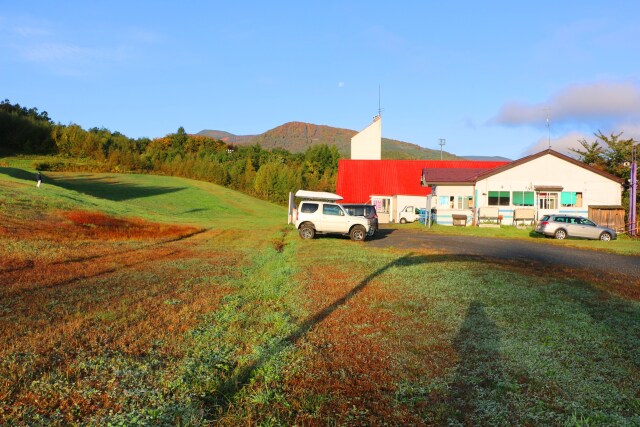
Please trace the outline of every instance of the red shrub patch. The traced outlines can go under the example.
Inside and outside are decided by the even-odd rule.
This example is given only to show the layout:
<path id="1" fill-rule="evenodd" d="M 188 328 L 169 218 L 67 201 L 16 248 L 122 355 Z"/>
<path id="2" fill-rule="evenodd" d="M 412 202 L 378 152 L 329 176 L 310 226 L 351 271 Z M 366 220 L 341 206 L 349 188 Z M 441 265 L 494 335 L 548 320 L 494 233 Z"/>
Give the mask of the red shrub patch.
<path id="1" fill-rule="evenodd" d="M 62 213 L 63 217 L 72 222 L 83 235 L 104 239 L 166 238 L 192 234 L 198 230 L 194 227 L 190 227 L 153 223 L 140 219 L 121 219 L 98 212 L 80 211 L 67 211 Z"/>

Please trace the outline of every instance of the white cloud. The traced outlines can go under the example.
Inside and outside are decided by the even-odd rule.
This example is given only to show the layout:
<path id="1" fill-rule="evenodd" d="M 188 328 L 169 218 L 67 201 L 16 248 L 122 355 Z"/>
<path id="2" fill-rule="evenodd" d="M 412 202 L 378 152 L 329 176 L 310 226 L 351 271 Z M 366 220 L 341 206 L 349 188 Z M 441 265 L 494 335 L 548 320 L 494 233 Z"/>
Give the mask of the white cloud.
<path id="1" fill-rule="evenodd" d="M 570 148 L 581 148 L 580 144 L 578 141 L 582 139 L 591 140 L 590 136 L 580 132 L 571 132 L 556 138 L 552 138 L 549 142 L 549 138 L 542 137 L 538 141 L 534 143 L 525 151 L 525 155 L 533 154 L 547 149 L 550 145 L 553 150 L 572 156 L 574 155 L 570 150 Z"/>
<path id="2" fill-rule="evenodd" d="M 550 143 L 552 149 L 570 156 L 576 155 L 570 151 L 570 148 L 579 149 L 583 149 L 579 142 L 583 139 L 589 142 L 599 141 L 602 146 L 602 142 L 597 139 L 594 134 L 586 134 L 582 132 L 574 131 L 560 136 L 551 138 Z M 619 125 L 613 130 L 601 130 L 604 135 L 609 136 L 611 133 L 618 134 L 622 132 L 621 138 L 625 139 L 632 138 L 636 141 L 640 141 L 640 125 L 634 124 L 629 124 L 625 125 Z M 524 154 L 527 155 L 539 152 L 549 147 L 549 138 L 542 137 L 528 147 Z"/>
<path id="3" fill-rule="evenodd" d="M 42 27 L 38 27 L 26 25 L 21 26 L 16 26 L 11 29 L 13 33 L 22 37 L 28 38 L 37 37 L 42 37 L 51 35 L 51 32 L 49 30 Z"/>
<path id="4" fill-rule="evenodd" d="M 70 45 L 58 43 L 43 43 L 41 44 L 34 44 L 23 48 L 21 54 L 24 59 L 35 62 L 42 62 L 63 61 L 89 55 L 90 50 Z"/>
<path id="5" fill-rule="evenodd" d="M 26 46 L 21 49 L 21 56 L 28 61 L 36 62 L 59 63 L 66 63 L 71 62 L 76 64 L 90 62 L 118 62 L 126 59 L 128 49 L 124 47 L 105 48 L 97 47 L 90 48 L 61 43 L 40 43 Z"/>
<path id="6" fill-rule="evenodd" d="M 508 103 L 503 106 L 495 117 L 490 120 L 489 124 L 513 126 L 525 125 L 538 126 L 546 126 L 546 118 L 547 112 L 552 123 L 569 124 L 584 124 L 621 122 L 625 121 L 640 122 L 640 87 L 632 82 L 597 82 L 592 84 L 571 86 L 560 92 L 550 97 L 548 101 L 540 104 L 529 104 L 517 102 Z"/>

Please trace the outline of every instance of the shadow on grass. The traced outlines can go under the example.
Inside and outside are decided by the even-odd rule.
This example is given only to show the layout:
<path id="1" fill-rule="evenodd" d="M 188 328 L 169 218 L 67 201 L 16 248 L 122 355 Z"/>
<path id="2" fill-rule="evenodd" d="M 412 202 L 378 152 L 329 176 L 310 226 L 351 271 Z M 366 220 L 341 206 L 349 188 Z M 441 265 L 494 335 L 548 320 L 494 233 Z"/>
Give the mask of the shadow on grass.
<path id="1" fill-rule="evenodd" d="M 500 386 L 504 383 L 503 369 L 500 360 L 501 333 L 499 327 L 487 316 L 484 305 L 478 301 L 472 301 L 467 310 L 465 318 L 453 342 L 456 351 L 458 355 L 458 362 L 455 376 L 451 386 L 451 392 L 450 397 L 453 408 L 452 415 L 463 425 L 473 425 L 475 421 L 473 416 L 478 410 L 480 394 L 485 394 L 485 399 L 500 390 Z M 499 400 L 499 396 L 492 396 L 494 400 Z"/>
<path id="2" fill-rule="evenodd" d="M 448 420 L 465 426 L 484 417 L 496 417 L 508 424 L 517 420 L 509 411 L 508 401 L 513 380 L 505 370 L 501 358 L 502 332 L 496 323 L 487 315 L 484 304 L 477 299 L 470 303 L 463 322 L 453 342 L 453 346 L 459 357 L 455 376 L 450 384 L 450 390 L 442 403 L 450 409 L 443 408 L 448 414 Z M 341 297 L 300 324 L 294 332 L 276 342 L 257 359 L 220 384 L 215 392 L 202 398 L 209 418 L 214 419 L 229 410 L 239 392 L 250 383 L 255 373 L 288 348 L 303 338 L 315 327 L 361 292 L 374 280 L 392 268 L 443 262 L 454 262 L 486 264 L 492 262 L 513 267 L 519 265 L 503 260 L 496 260 L 486 256 L 441 254 L 429 255 L 418 255 L 408 253 L 373 272 Z M 573 286 L 569 283 L 557 297 L 574 302 L 597 323 L 603 326 L 604 332 L 622 351 L 625 366 L 640 367 L 640 354 L 637 350 L 640 339 L 636 332 L 640 329 L 640 307 L 636 304 L 597 289 L 588 283 L 580 281 Z M 495 403 L 501 408 L 493 415 L 485 414 L 486 405 Z M 524 264 L 520 265 L 523 274 L 542 275 Z M 622 358 L 619 354 L 611 355 L 615 358 Z"/>
<path id="3" fill-rule="evenodd" d="M 51 185 L 55 185 L 66 189 L 75 191 L 96 197 L 113 201 L 121 201 L 133 199 L 149 197 L 177 192 L 186 188 L 184 187 L 175 187 L 143 186 L 130 184 L 126 184 L 121 182 L 112 181 L 112 177 L 107 176 L 105 177 L 79 178 L 61 178 L 49 179 Z"/>
<path id="4" fill-rule="evenodd" d="M 330 315 L 360 293 L 364 289 L 376 278 L 391 268 L 396 267 L 403 267 L 427 263 L 434 263 L 446 261 L 455 262 L 486 261 L 486 257 L 472 256 L 430 255 L 416 255 L 408 253 L 373 272 L 348 292 L 325 308 L 306 320 L 293 332 L 286 337 L 273 344 L 260 358 L 246 366 L 219 386 L 216 393 L 205 396 L 203 399 L 210 417 L 214 417 L 219 414 L 215 410 L 223 410 L 245 386 L 249 384 L 254 373 L 278 355 L 291 344 L 295 344 L 317 325 L 323 321 Z"/>
<path id="5" fill-rule="evenodd" d="M 13 178 L 25 180 L 33 182 L 35 187 L 36 179 L 36 174 L 25 170 L 11 167 L 0 167 L 0 174 L 4 174 Z"/>
<path id="6" fill-rule="evenodd" d="M 218 414 L 216 410 L 223 410 L 245 386 L 249 384 L 254 372 L 262 367 L 272 359 L 276 357 L 288 346 L 296 343 L 314 327 L 358 294 L 374 279 L 382 274 L 390 268 L 402 265 L 410 265 L 414 262 L 410 259 L 423 257 L 413 257 L 410 253 L 380 268 L 368 276 L 343 296 L 303 322 L 296 330 L 270 347 L 261 357 L 238 372 L 219 386 L 216 393 L 204 397 L 203 401 L 207 407 L 209 416 L 213 418 Z"/>
<path id="7" fill-rule="evenodd" d="M 96 177 L 92 175 L 78 175 L 71 178 L 53 178 L 43 173 L 42 176 L 44 186 L 51 185 L 89 195 L 95 197 L 115 201 L 121 201 L 139 198 L 149 197 L 164 194 L 168 194 L 181 191 L 187 187 L 173 187 L 145 186 L 129 184 L 118 182 L 112 177 L 107 176 L 101 177 Z M 21 169 L 8 167 L 0 167 L 0 172 L 14 178 L 33 181 L 35 186 L 35 174 Z"/>

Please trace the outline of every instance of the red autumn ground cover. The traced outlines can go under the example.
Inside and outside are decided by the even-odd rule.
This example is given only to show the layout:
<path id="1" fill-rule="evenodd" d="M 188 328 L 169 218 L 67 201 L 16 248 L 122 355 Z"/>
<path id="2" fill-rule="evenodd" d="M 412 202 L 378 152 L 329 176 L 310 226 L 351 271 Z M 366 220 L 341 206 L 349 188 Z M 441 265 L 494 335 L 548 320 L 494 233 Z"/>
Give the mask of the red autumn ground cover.
<path id="1" fill-rule="evenodd" d="M 5 218 L 0 229 L 0 239 L 11 249 L 0 265 L 0 356 L 4 361 L 0 366 L 0 420 L 21 408 L 35 408 L 45 416 L 61 410 L 65 417 L 64 424 L 77 422 L 98 411 L 119 410 L 122 396 L 117 383 L 108 376 L 92 377 L 83 366 L 85 361 L 113 354 L 142 358 L 154 351 L 155 359 L 171 361 L 184 353 L 181 343 L 185 332 L 196 323 L 199 315 L 214 310 L 228 290 L 202 279 L 203 270 L 226 277 L 233 273 L 227 266 L 238 263 L 238 254 L 228 250 L 210 251 L 201 244 L 214 236 L 215 232 L 202 233 L 191 227 L 157 225 L 140 220 L 124 220 L 97 213 L 75 211 L 54 213 L 35 219 Z M 46 389 L 49 379 L 60 377 L 74 387 Z M 190 263 L 194 268 L 183 268 L 182 263 Z M 42 384 L 35 388 L 29 384 Z"/>
<path id="2" fill-rule="evenodd" d="M 303 405 L 296 409 L 295 423 L 303 425 L 324 425 L 324 420 L 352 425 L 421 425 L 422 421 L 416 417 L 409 407 L 397 403 L 395 395 L 399 379 L 436 372 L 427 360 L 399 360 L 397 348 L 401 345 L 405 350 L 413 345 L 420 346 L 411 336 L 415 319 L 401 316 L 394 310 L 383 308 L 388 304 L 396 304 L 399 300 L 381 279 L 358 277 L 355 266 L 345 265 L 338 269 L 334 268 L 306 266 L 304 281 L 310 285 L 306 290 L 308 300 L 307 309 L 314 316 L 320 314 L 321 320 L 312 327 L 306 337 L 310 350 L 306 355 L 304 371 L 295 375 L 286 385 L 287 392 L 297 398 L 292 400 Z M 440 348 L 438 356 L 454 354 L 452 349 Z M 417 348 L 416 354 L 424 354 L 425 348 Z M 402 351 L 403 358 L 412 352 Z M 405 369 L 410 361 L 411 370 Z"/>

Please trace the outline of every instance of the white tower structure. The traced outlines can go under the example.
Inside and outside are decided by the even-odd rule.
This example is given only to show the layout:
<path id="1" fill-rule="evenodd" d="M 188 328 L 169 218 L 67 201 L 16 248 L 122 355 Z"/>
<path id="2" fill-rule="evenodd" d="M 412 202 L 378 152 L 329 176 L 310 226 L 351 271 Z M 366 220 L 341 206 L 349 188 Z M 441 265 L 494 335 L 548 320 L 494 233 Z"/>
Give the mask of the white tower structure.
<path id="1" fill-rule="evenodd" d="M 381 115 L 374 116 L 374 118 L 372 123 L 366 128 L 351 138 L 351 160 L 381 160 L 381 128 L 382 124 Z"/>

